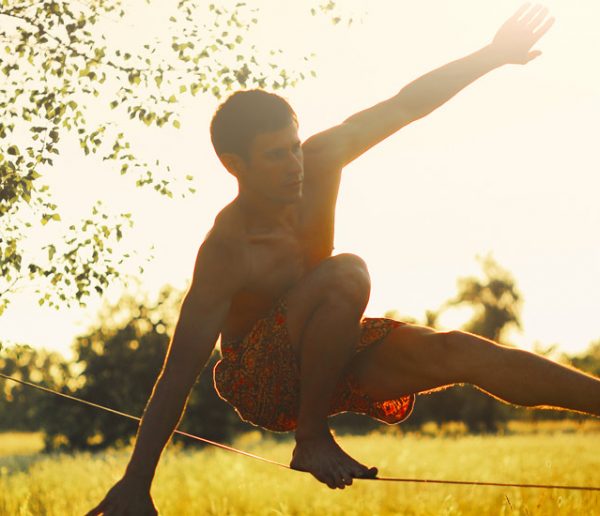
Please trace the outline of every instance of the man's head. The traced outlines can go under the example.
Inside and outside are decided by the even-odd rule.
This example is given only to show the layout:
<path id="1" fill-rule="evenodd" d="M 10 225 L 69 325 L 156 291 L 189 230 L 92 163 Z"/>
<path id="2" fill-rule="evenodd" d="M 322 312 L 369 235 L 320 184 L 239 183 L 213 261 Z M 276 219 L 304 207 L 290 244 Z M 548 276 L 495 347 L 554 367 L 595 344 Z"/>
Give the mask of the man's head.
<path id="1" fill-rule="evenodd" d="M 297 132 L 298 126 L 296 114 L 287 102 L 277 95 L 260 90 L 234 92 L 217 110 L 211 122 L 211 139 L 216 152 L 224 166 L 238 179 L 241 188 L 251 189 L 274 200 L 288 202 L 295 200 L 301 195 L 303 172 L 302 152 Z"/>

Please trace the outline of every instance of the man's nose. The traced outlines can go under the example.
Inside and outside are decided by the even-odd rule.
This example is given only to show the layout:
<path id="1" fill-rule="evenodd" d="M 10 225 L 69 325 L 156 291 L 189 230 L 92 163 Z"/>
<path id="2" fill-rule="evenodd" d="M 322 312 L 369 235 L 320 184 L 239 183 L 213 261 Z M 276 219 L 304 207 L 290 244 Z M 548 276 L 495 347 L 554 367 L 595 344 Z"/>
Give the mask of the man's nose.
<path id="1" fill-rule="evenodd" d="M 289 172 L 295 176 L 303 176 L 303 161 L 302 156 L 295 153 L 290 153 L 289 166 Z"/>

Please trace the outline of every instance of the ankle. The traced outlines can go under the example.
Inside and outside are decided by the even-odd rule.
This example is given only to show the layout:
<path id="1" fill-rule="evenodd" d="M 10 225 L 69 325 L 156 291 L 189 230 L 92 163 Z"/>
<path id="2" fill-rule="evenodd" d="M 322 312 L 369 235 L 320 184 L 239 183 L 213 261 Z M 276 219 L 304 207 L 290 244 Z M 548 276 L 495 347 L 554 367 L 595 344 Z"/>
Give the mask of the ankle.
<path id="1" fill-rule="evenodd" d="M 332 439 L 333 437 L 327 424 L 325 423 L 318 425 L 314 424 L 310 425 L 301 425 L 299 424 L 295 432 L 295 439 L 297 443 L 302 442 L 327 439 Z"/>

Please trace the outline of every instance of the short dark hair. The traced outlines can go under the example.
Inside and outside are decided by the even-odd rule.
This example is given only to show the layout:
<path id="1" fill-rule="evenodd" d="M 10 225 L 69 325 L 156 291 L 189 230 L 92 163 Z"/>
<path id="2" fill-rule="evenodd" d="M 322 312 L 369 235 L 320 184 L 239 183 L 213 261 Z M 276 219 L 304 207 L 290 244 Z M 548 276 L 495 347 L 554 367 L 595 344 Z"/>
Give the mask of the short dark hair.
<path id="1" fill-rule="evenodd" d="M 296 114 L 287 101 L 278 95 L 257 89 L 234 92 L 217 109 L 211 123 L 210 130 L 212 144 L 217 154 L 232 153 L 240 156 L 246 160 L 249 156 L 249 150 L 255 136 L 262 133 L 280 130 L 288 126 L 291 121 L 298 125 Z"/>

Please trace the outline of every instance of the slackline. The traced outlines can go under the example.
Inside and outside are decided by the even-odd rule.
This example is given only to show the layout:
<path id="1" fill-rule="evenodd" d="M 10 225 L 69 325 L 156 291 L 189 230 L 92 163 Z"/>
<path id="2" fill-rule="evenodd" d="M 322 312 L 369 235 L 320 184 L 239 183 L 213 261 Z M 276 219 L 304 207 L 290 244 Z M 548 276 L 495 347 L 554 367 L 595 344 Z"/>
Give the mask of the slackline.
<path id="1" fill-rule="evenodd" d="M 600 487 L 588 486 L 555 485 L 541 484 L 528 484 L 470 481 L 444 480 L 389 477 L 361 478 L 359 477 L 353 480 L 369 480 L 388 481 L 408 483 L 438 484 L 457 485 L 464 485 L 498 487 L 533 488 L 590 491 L 600 491 Z M 81 403 L 133 420 L 140 421 L 141 418 L 101 405 L 69 395 L 26 381 L 19 379 L 0 373 L 0 377 L 49 393 Z M 241 450 L 192 434 L 178 430 L 174 430 L 174 433 L 209 444 L 213 446 L 249 457 L 274 465 L 282 467 L 286 469 L 293 470 L 288 465 L 275 461 Z"/>

